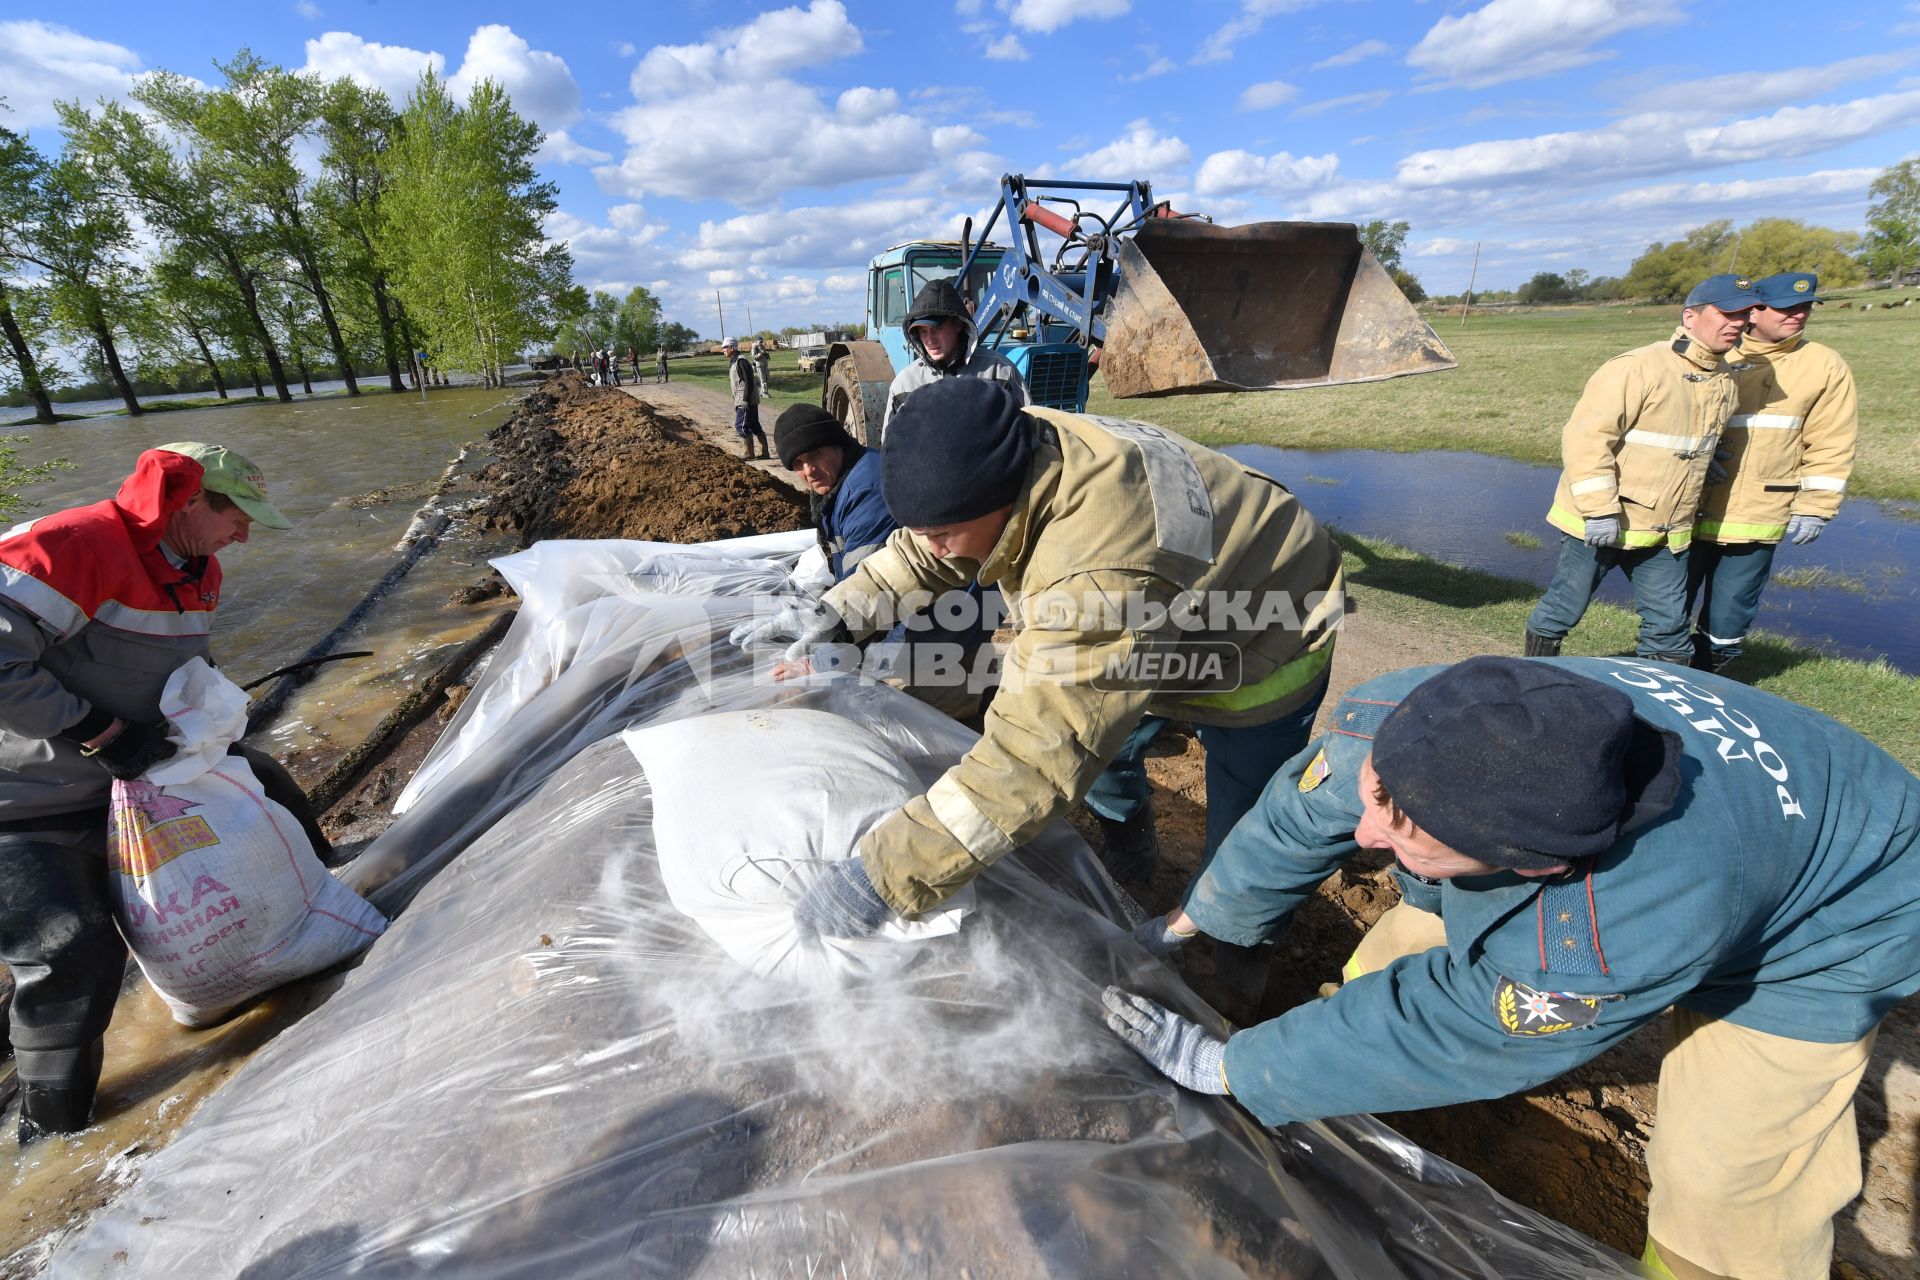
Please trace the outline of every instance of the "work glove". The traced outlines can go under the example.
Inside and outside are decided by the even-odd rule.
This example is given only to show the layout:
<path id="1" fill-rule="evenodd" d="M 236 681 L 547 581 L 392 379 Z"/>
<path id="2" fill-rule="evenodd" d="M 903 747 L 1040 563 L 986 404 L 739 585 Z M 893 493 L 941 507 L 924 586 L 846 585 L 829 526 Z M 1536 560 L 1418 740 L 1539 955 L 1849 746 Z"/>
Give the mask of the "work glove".
<path id="1" fill-rule="evenodd" d="M 1731 458 L 1729 450 L 1722 448 L 1716 450 L 1709 462 L 1707 470 L 1708 483 L 1719 484 L 1727 482 L 1729 478 L 1729 472 L 1724 464 Z"/>
<path id="2" fill-rule="evenodd" d="M 750 619 L 739 624 L 729 633 L 729 641 L 744 650 L 772 644 L 801 648 L 801 654 L 788 656 L 804 657 L 806 649 L 830 640 L 850 640 L 851 636 L 839 614 L 829 606 L 817 600 L 787 602 L 769 617 Z"/>
<path id="3" fill-rule="evenodd" d="M 131 781 L 139 778 L 155 765 L 173 757 L 177 751 L 176 745 L 168 739 L 166 725 L 148 725 L 129 722 L 119 733 L 93 753 L 93 757 L 116 779 Z"/>
<path id="4" fill-rule="evenodd" d="M 1827 518 L 1808 515 L 1792 515 L 1787 526 L 1786 535 L 1794 545 L 1804 545 L 1813 542 L 1820 536 L 1828 522 Z"/>
<path id="5" fill-rule="evenodd" d="M 1223 1056 L 1226 1042 L 1198 1025 L 1151 1000 L 1110 986 L 1102 994 L 1109 1027 L 1160 1071 L 1176 1083 L 1195 1092 L 1217 1096 L 1230 1093 L 1223 1071 Z"/>
<path id="6" fill-rule="evenodd" d="M 1175 930 L 1170 923 L 1172 913 L 1162 916 L 1151 917 L 1133 929 L 1132 936 L 1136 942 L 1151 954 L 1164 957 L 1199 935 L 1197 930 L 1182 932 Z"/>
<path id="7" fill-rule="evenodd" d="M 1587 518 L 1584 524 L 1584 540 L 1588 545 L 1596 547 L 1608 547 L 1620 545 L 1621 539 L 1621 522 L 1618 516 Z"/>
<path id="8" fill-rule="evenodd" d="M 801 931 L 825 937 L 862 938 L 873 935 L 893 910 L 875 891 L 859 856 L 855 855 L 828 865 L 804 892 L 794 906 L 794 918 Z"/>

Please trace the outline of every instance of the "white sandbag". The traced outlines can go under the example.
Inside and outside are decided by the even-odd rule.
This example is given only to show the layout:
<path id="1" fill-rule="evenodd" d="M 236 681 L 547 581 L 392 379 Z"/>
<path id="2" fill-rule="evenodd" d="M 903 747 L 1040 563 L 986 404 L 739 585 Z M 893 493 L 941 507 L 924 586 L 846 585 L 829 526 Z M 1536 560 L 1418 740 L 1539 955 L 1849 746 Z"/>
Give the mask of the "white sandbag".
<path id="1" fill-rule="evenodd" d="M 379 911 L 334 879 L 322 865 L 295 816 L 267 797 L 245 759 L 226 752 L 244 729 L 246 695 L 198 657 L 171 675 L 160 702 L 178 753 L 139 780 L 114 782 L 109 825 L 109 884 L 122 931 L 148 980 L 183 1025 L 207 1026 L 255 995 L 337 963 L 369 945 L 387 926 Z"/>
<path id="2" fill-rule="evenodd" d="M 875 977 L 899 970 L 915 958 L 911 943 L 954 934 L 973 904 L 971 887 L 915 921 L 892 915 L 874 938 L 853 940 L 802 935 L 791 914 L 794 901 L 828 864 L 854 855 L 868 829 L 922 790 L 899 756 L 876 735 L 840 715 L 804 709 L 728 711 L 625 731 L 622 736 L 647 778 L 653 798 L 653 831 L 662 879 L 673 905 L 696 923 L 737 962 L 759 975 L 798 984 L 830 984 L 848 976 Z"/>

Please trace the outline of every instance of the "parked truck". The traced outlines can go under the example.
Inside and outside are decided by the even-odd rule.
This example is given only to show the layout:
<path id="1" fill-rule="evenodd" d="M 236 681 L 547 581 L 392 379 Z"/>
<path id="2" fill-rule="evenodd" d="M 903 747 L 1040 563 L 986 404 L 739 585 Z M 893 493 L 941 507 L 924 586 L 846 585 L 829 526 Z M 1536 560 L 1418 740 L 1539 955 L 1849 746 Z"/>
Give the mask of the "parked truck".
<path id="1" fill-rule="evenodd" d="M 1091 370 L 1098 366 L 1109 392 L 1118 397 L 1332 385 L 1450 369 L 1456 361 L 1363 244 L 1351 223 L 1275 222 L 1224 228 L 1152 201 L 1150 183 L 1031 179 L 1006 174 L 995 210 L 976 240 L 970 218 L 959 241 L 918 240 L 889 248 L 870 262 L 866 304 L 867 340 L 828 342 L 820 402 L 861 441 L 878 444 L 891 378 L 913 358 L 901 329 L 913 297 L 930 279 L 953 277 L 972 310 L 978 338 L 1017 366 L 1036 405 L 1083 411 Z M 1118 206 L 1104 213 L 1088 204 L 1116 198 Z M 1005 245 L 989 239 L 1004 222 Z"/>

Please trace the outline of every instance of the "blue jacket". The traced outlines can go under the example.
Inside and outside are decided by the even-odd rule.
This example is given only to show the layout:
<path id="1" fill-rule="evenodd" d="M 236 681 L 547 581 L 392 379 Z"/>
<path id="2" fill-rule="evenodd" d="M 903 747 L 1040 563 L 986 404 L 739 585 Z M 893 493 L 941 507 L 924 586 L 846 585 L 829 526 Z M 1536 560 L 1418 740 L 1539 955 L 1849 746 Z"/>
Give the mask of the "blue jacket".
<path id="1" fill-rule="evenodd" d="M 1899 1000 L 1920 988 L 1920 780 L 1863 737 L 1806 708 L 1722 678 L 1638 659 L 1554 659 L 1554 663 L 1627 692 L 1639 718 L 1682 736 L 1681 796 L 1662 818 L 1562 876 L 1540 881 L 1506 873 L 1411 885 L 1414 904 L 1442 913 L 1448 945 L 1399 960 L 1321 999 L 1231 1037 L 1224 1063 L 1231 1091 L 1266 1124 L 1364 1112 L 1408 1110 L 1505 1095 L 1540 1084 L 1598 1055 L 1674 1003 L 1754 1030 L 1799 1040 L 1840 1043 L 1860 1038 Z M 1243 945 L 1269 937 L 1356 846 L 1352 837 L 1361 813 L 1355 780 L 1375 730 L 1408 691 L 1441 667 L 1397 671 L 1357 687 L 1336 708 L 1325 736 L 1282 769 L 1191 890 L 1184 908 L 1206 934 Z"/>
<path id="2" fill-rule="evenodd" d="M 817 515 L 821 544 L 827 555 L 836 582 L 844 580 L 866 556 L 879 549 L 898 526 L 882 497 L 880 455 L 877 451 L 862 449 L 860 455 L 818 506 Z"/>

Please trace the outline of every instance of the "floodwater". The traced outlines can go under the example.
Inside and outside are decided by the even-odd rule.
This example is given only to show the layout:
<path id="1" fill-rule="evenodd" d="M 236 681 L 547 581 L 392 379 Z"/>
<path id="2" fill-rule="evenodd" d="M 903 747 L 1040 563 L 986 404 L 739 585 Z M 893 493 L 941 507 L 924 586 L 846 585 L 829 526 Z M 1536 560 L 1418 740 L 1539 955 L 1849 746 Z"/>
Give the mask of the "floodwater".
<path id="1" fill-rule="evenodd" d="M 20 519 L 111 496 L 141 449 L 181 440 L 204 440 L 234 447 L 263 469 L 274 501 L 295 524 L 291 531 L 255 530 L 249 542 L 220 553 L 226 577 L 213 649 L 224 670 L 242 683 L 295 660 L 340 622 L 398 558 L 395 545 L 463 448 L 506 419 L 514 392 L 448 388 L 426 397 L 385 395 L 235 406 L 17 428 L 22 462 L 62 457 L 75 465 L 23 494 L 37 504 Z M 258 1046 L 315 1002 L 329 983 L 298 983 L 216 1029 L 191 1030 L 174 1025 L 164 1005 L 136 977 L 120 1001 L 108 1039 L 98 1124 L 75 1138 L 48 1140 L 22 1153 L 0 1132 L 0 1276 L 32 1269 L 32 1254 L 8 1258 L 16 1249 L 95 1204 L 97 1195 L 135 1175 L 143 1155 L 164 1145 L 180 1122 Z M 464 541 L 458 524 L 367 617 L 342 647 L 376 650 L 372 659 L 334 664 L 300 693 L 260 745 L 272 754 L 329 757 L 362 741 L 415 676 L 486 624 L 489 610 L 447 606 L 449 593 L 485 573 L 484 559 L 510 548 L 505 542 Z M 485 464 L 484 447 L 459 464 L 463 473 Z"/>
<path id="2" fill-rule="evenodd" d="M 124 402 L 117 396 L 107 398 L 81 401 L 53 401 L 54 412 L 59 415 L 94 415 L 118 413 L 124 409 Z M 202 391 L 168 392 L 136 395 L 136 400 L 143 405 L 166 401 L 212 397 L 217 393 L 210 389 Z M 32 404 L 20 406 L 0 406 L 0 426 L 28 425 L 35 412 Z M 313 382 L 313 398 L 332 395 L 345 391 L 344 380 L 333 379 Z M 359 385 L 364 390 L 387 391 L 389 384 L 383 371 L 379 375 L 359 378 Z M 254 395 L 252 384 L 244 381 L 228 385 L 229 396 L 237 399 Z M 288 383 L 296 403 L 309 398 L 296 378 Z M 262 384 L 266 395 L 274 396 L 272 384 L 267 382 Z"/>
<path id="3" fill-rule="evenodd" d="M 1349 533 L 1384 539 L 1448 563 L 1544 586 L 1551 577 L 1563 534 L 1545 523 L 1558 469 L 1464 452 L 1394 453 L 1358 450 L 1317 452 L 1248 445 L 1227 447 L 1224 452 L 1287 485 L 1319 518 Z M 1821 653 L 1869 660 L 1882 657 L 1903 672 L 1920 675 L 1920 509 L 1911 503 L 1879 502 L 1853 498 L 1813 545 L 1781 545 L 1756 625 Z M 1601 598 L 1631 607 L 1625 576 L 1612 574 L 1601 589 Z M 1533 534 L 1540 546 L 1515 545 L 1509 534 Z M 1777 579 L 1784 572 L 1809 585 L 1792 585 Z"/>

